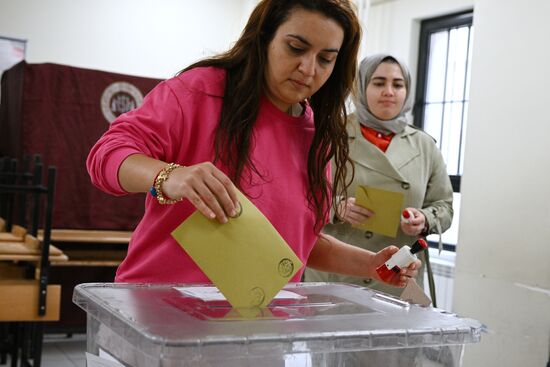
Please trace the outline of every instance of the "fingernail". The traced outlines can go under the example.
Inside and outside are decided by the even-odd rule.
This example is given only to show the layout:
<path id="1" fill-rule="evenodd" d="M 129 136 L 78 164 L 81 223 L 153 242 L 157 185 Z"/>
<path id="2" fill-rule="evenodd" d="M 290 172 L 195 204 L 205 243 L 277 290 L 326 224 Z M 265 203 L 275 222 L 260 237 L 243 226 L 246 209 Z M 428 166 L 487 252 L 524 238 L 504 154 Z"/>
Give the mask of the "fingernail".
<path id="1" fill-rule="evenodd" d="M 238 201 L 234 208 L 233 216 L 235 217 L 239 217 L 242 213 L 243 209 L 240 203 Z"/>

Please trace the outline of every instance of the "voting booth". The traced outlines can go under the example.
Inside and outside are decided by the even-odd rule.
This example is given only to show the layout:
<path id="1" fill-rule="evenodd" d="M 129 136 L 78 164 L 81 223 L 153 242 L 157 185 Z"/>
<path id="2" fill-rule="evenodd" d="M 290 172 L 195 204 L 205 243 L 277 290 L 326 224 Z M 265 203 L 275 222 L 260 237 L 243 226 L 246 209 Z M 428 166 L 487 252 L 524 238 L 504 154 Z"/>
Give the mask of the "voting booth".
<path id="1" fill-rule="evenodd" d="M 95 230 L 133 230 L 143 214 L 144 195 L 134 195 L 117 198 L 102 192 L 93 186 L 86 170 L 86 158 L 93 145 L 109 127 L 110 123 L 121 114 L 141 105 L 145 95 L 162 80 L 100 71 L 50 63 L 36 64 L 23 61 L 2 73 L 1 83 L 0 126 L 0 156 L 7 156 L 21 160 L 26 156 L 40 155 L 43 162 L 57 167 L 58 176 L 52 228 Z"/>
<path id="2" fill-rule="evenodd" d="M 460 366 L 465 345 L 479 342 L 484 328 L 480 322 L 430 307 L 421 307 L 375 291 L 357 286 L 339 283 L 291 283 L 265 308 L 233 309 L 226 300 L 211 296 L 216 290 L 213 286 L 156 284 L 91 283 L 77 285 L 72 300 L 87 313 L 87 349 L 92 355 L 110 355 L 123 365 L 136 367 L 149 366 L 285 366 Z"/>

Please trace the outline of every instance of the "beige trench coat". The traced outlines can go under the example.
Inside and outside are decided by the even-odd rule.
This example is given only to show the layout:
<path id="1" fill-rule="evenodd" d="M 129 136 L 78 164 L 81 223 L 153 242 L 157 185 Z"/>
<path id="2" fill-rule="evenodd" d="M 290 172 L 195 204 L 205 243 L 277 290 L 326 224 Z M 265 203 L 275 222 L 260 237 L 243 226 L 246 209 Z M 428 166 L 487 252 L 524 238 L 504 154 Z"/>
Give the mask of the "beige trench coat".
<path id="1" fill-rule="evenodd" d="M 355 115 L 350 115 L 348 121 L 348 130 L 351 160 L 355 166 L 355 177 L 347 192 L 349 197 L 354 197 L 358 184 L 404 193 L 403 209 L 407 207 L 413 207 L 422 211 L 428 222 L 429 234 L 438 233 L 438 227 L 442 232 L 450 227 L 453 215 L 452 203 L 453 191 L 443 158 L 433 139 L 428 134 L 408 125 L 403 132 L 394 136 L 386 152 L 382 151 L 363 137 Z M 397 237 L 393 238 L 354 228 L 349 223 L 332 223 L 324 227 L 323 232 L 331 235 L 345 242 L 376 252 L 389 245 L 403 246 L 412 244 L 417 239 L 403 233 L 399 227 Z M 366 286 L 396 295 L 401 293 L 402 289 L 385 285 L 371 279 L 364 279 L 321 272 L 307 268 L 304 277 L 304 281 L 343 282 Z M 423 265 L 419 270 L 418 282 L 422 287 L 424 270 L 424 257 L 420 255 Z"/>

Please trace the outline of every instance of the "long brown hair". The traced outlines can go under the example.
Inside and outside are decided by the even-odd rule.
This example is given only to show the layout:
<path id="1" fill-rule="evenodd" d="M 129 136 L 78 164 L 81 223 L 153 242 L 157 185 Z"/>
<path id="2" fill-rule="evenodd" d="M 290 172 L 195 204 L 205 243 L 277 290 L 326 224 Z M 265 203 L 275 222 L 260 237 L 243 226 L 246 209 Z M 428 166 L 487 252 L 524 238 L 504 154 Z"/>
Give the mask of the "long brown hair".
<path id="1" fill-rule="evenodd" d="M 232 179 L 238 186 L 246 167 L 257 173 L 256 169 L 250 159 L 249 151 L 253 128 L 257 117 L 261 97 L 265 89 L 264 74 L 267 62 L 267 49 L 280 25 L 288 19 L 292 10 L 298 8 L 321 13 L 325 16 L 336 21 L 344 30 L 344 38 L 332 73 L 326 82 L 308 101 L 314 113 L 315 131 L 308 157 L 308 200 L 316 215 L 316 231 L 320 230 L 325 217 L 330 209 L 329 199 L 332 195 L 334 206 L 338 196 L 345 196 L 345 191 L 350 182 L 346 182 L 347 164 L 349 160 L 348 137 L 346 130 L 346 99 L 351 91 L 356 73 L 356 65 L 361 33 L 359 22 L 348 0 L 262 0 L 254 9 L 240 37 L 232 48 L 224 53 L 192 64 L 183 71 L 202 66 L 212 66 L 224 68 L 227 74 L 224 95 L 232 97 L 223 99 L 221 117 L 215 140 L 215 159 L 219 160 L 229 167 Z M 326 168 L 332 158 L 334 161 L 335 170 L 333 185 L 326 176 Z"/>

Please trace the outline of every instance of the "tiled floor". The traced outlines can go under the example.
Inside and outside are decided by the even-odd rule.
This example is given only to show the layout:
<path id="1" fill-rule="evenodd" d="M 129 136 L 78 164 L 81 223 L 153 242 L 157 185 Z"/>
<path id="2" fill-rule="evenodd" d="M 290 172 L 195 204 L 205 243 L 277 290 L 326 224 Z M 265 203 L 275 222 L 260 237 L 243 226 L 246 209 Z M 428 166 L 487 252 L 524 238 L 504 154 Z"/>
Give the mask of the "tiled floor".
<path id="1" fill-rule="evenodd" d="M 64 334 L 60 335 L 54 334 L 46 334 L 44 338 L 42 360 L 41 367 L 86 367 L 86 358 L 85 354 L 86 350 L 86 334 L 78 334 L 68 337 Z"/>

